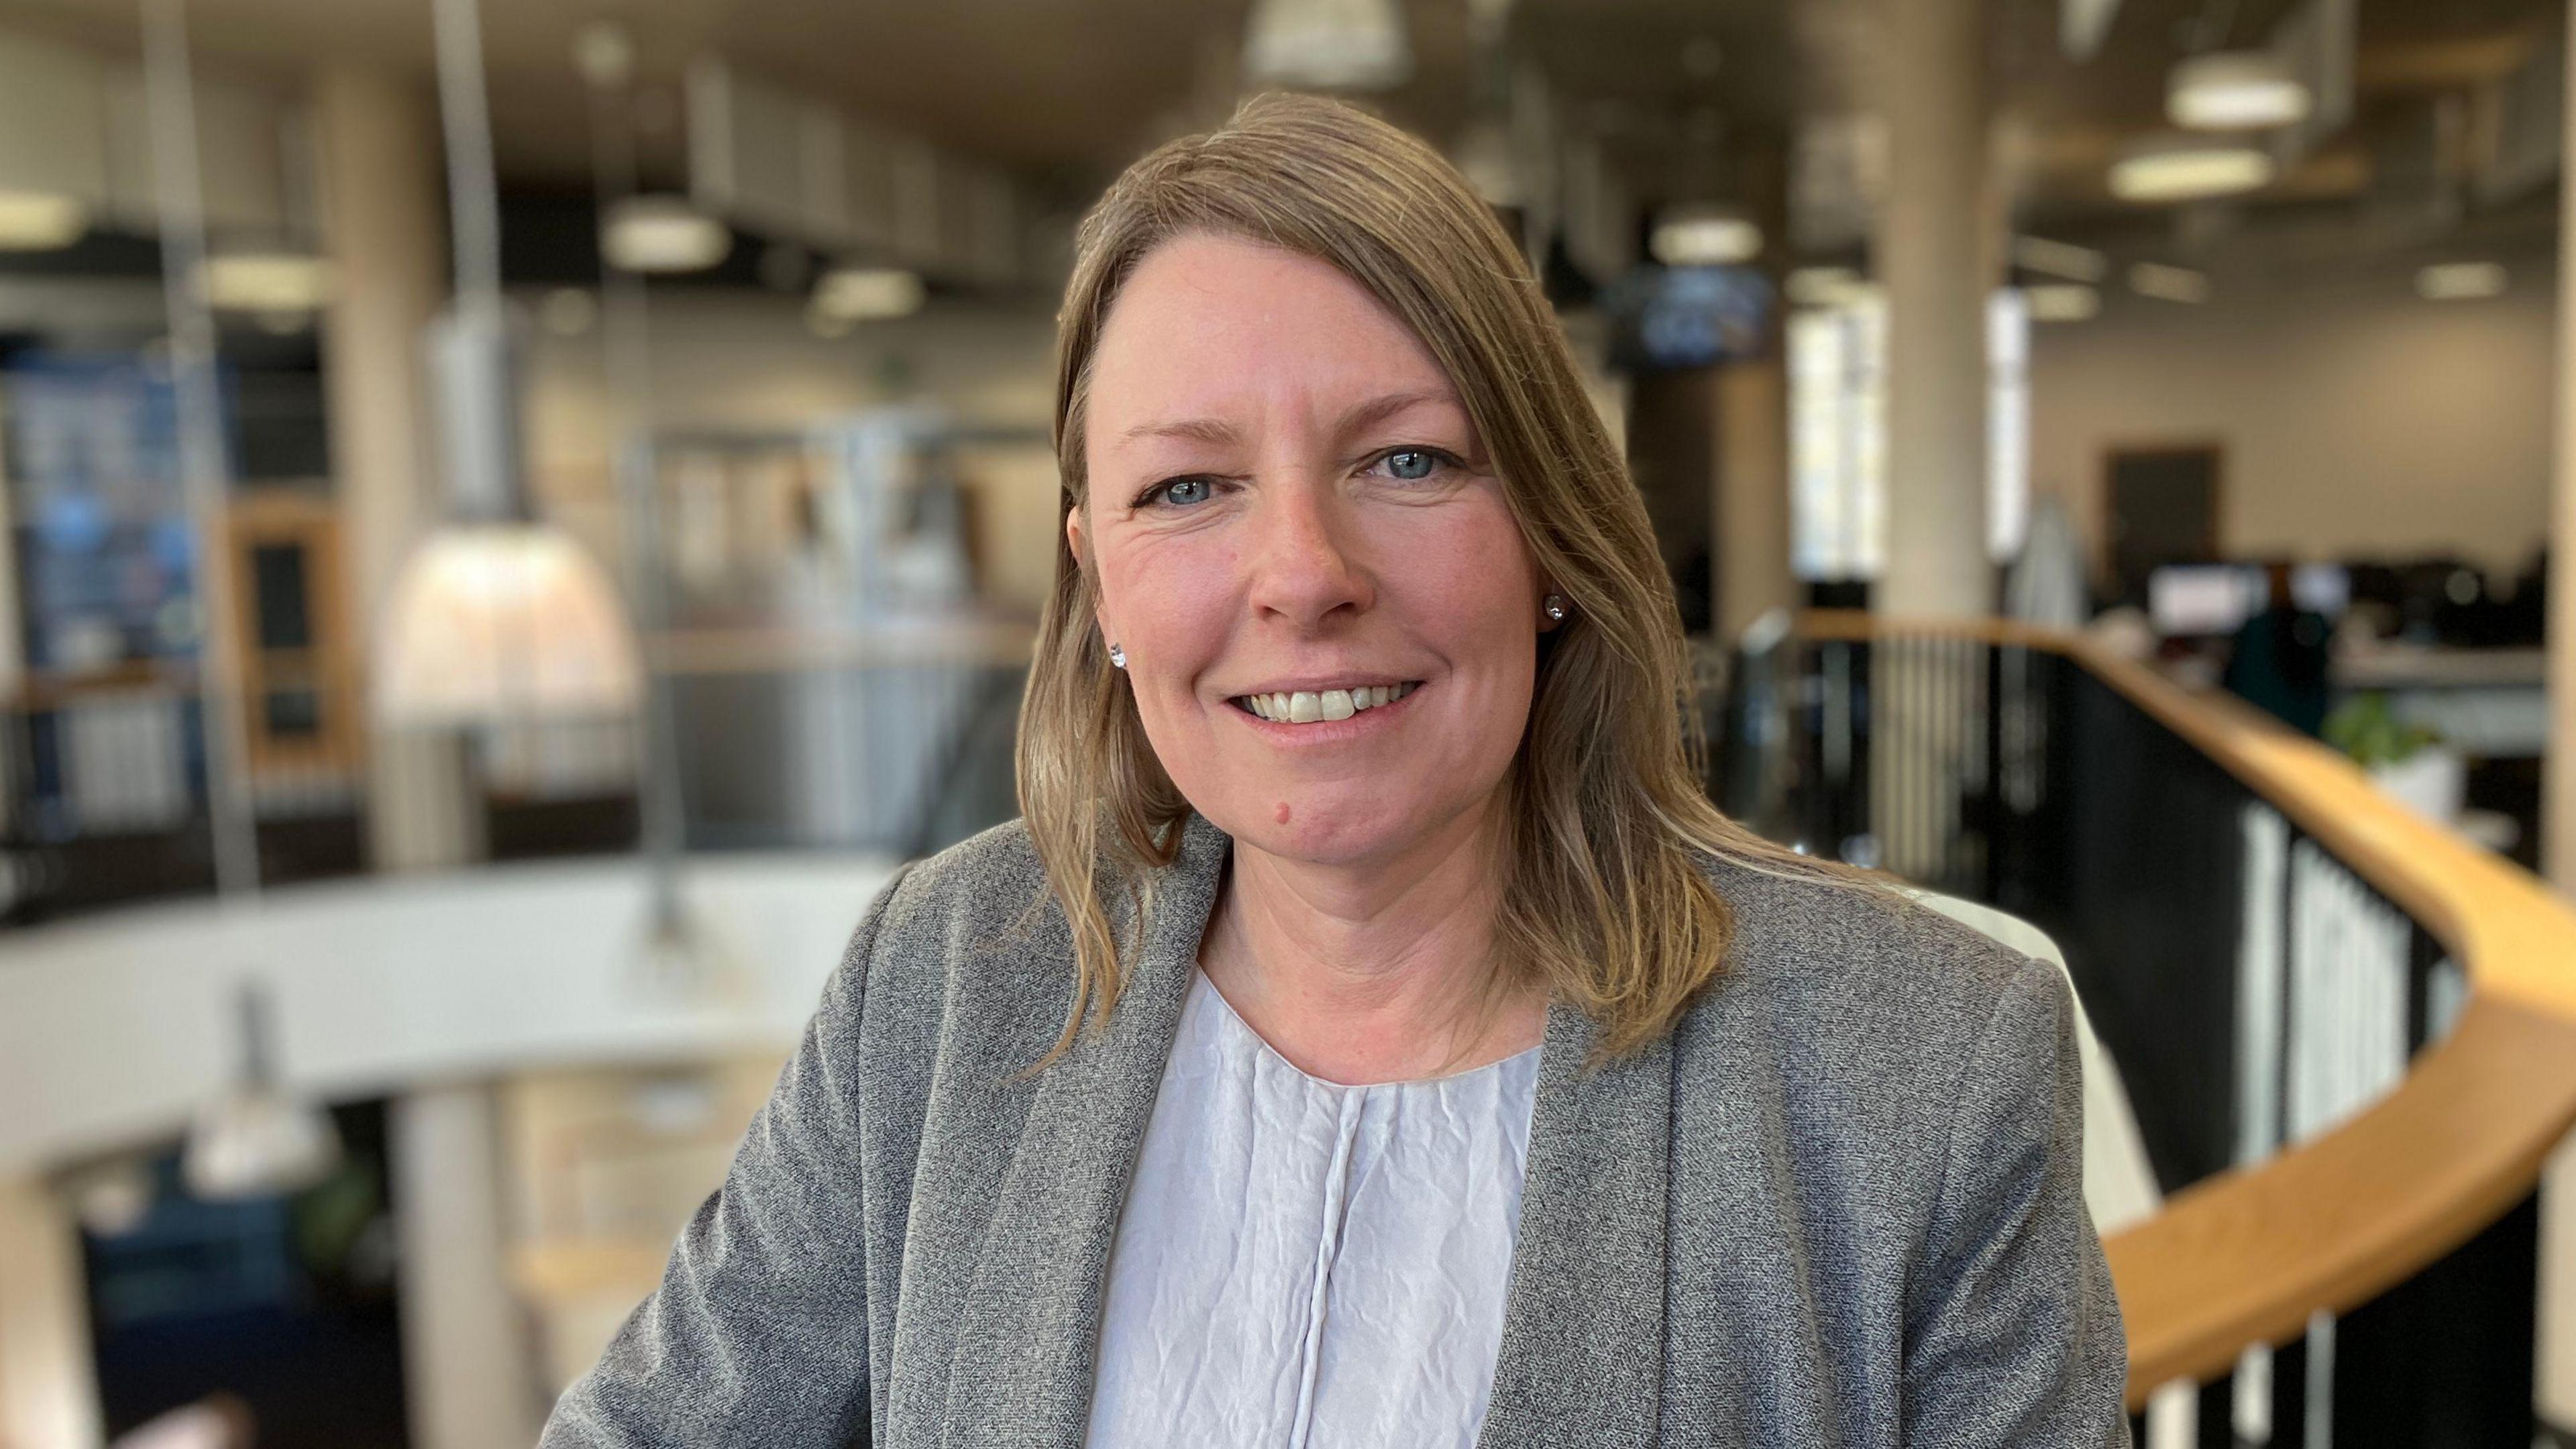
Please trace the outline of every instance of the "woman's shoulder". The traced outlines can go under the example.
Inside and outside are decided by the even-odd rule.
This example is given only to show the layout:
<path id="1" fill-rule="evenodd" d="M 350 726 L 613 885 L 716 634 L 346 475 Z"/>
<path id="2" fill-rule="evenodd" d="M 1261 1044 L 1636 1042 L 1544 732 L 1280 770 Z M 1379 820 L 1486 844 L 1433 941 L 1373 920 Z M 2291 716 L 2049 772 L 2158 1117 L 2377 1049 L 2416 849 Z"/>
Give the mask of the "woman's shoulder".
<path id="1" fill-rule="evenodd" d="M 1072 968 L 1070 936 L 1048 890 L 1045 872 L 1025 826 L 1014 818 L 905 866 L 866 913 L 841 969 L 860 978 L 865 1017 L 874 1032 L 920 1041 L 952 1040 L 960 1030 L 1018 1024 L 1050 1041 L 1064 1014 Z M 962 1011 L 978 1019 L 970 1023 L 954 1019 Z"/>
<path id="2" fill-rule="evenodd" d="M 2008 1015 L 2049 1017 L 2071 1000 L 2062 969 L 1939 911 L 1896 884 L 1716 858 L 1707 870 L 1732 912 L 1733 935 L 1724 972 L 1690 1014 L 1702 1026 L 1718 1025 L 1798 1041 L 1801 1056 L 1823 1069 L 1900 1070 L 1908 1060 L 1936 1076 L 1954 1070 L 1968 1059 Z"/>

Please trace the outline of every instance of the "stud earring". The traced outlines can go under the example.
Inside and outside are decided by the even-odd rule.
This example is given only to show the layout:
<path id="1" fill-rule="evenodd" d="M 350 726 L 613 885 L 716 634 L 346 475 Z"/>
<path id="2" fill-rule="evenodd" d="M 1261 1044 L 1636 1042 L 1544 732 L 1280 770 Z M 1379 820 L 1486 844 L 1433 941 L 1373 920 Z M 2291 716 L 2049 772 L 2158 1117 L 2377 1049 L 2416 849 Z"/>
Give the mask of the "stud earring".
<path id="1" fill-rule="evenodd" d="M 1121 646 L 1114 643 L 1109 646 L 1110 661 L 1114 667 L 1122 670 L 1127 667 L 1127 659 Z"/>
<path id="2" fill-rule="evenodd" d="M 1543 612 L 1550 621 L 1561 623 L 1567 618 L 1570 611 L 1569 601 L 1561 594 L 1549 593 L 1543 601 Z"/>

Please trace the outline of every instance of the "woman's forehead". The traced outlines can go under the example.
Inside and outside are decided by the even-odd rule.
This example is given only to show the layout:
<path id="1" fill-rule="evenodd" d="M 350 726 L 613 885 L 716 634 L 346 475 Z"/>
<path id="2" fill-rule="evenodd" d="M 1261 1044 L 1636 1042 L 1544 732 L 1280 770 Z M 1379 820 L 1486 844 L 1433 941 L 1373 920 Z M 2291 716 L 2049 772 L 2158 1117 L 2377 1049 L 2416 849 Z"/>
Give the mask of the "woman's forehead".
<path id="1" fill-rule="evenodd" d="M 1437 362 L 1401 320 L 1351 277 L 1319 258 L 1234 238 L 1192 233 L 1159 246 L 1138 264 L 1108 312 L 1091 365 L 1089 419 L 1095 446 L 1161 421 L 1230 417 L 1243 421 L 1291 407 L 1330 419 L 1399 393 L 1423 407 L 1459 407 L 1456 391 Z"/>

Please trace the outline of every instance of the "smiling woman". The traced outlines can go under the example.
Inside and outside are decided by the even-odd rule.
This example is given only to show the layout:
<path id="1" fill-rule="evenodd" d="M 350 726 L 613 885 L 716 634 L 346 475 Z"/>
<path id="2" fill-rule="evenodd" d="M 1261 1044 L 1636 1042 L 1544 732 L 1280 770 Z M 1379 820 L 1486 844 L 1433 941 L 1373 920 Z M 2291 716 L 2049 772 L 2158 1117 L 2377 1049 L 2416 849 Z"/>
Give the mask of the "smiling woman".
<path id="1" fill-rule="evenodd" d="M 1864 880 L 1761 842 L 1710 806 L 1686 722 L 1683 638 L 1646 518 L 1532 275 L 1495 219 L 1436 152 L 1344 104 L 1274 95 L 1131 166 L 1085 220 L 1059 329 L 1057 441 L 1064 539 L 1023 714 L 1018 773 L 1025 817 L 912 868 L 870 911 L 726 1180 L 683 1235 L 662 1285 L 558 1408 L 547 1443 L 994 1445 L 2100 1445 L 2124 1442 L 2121 1320 L 2081 1194 L 2081 1087 L 2062 975 Z"/>

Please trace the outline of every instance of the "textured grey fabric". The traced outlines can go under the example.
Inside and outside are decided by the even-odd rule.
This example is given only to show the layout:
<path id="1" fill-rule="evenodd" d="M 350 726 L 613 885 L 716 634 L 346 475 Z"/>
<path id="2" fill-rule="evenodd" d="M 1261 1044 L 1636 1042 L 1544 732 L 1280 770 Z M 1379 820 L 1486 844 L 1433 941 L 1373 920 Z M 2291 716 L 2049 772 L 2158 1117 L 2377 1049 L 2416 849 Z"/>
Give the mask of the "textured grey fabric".
<path id="1" fill-rule="evenodd" d="M 2081 1196 L 2080 1078 L 2062 975 L 1923 908 L 1862 891 L 1711 865 L 1740 929 L 1729 970 L 1668 1037 L 1640 1055 L 1583 1074 L 1592 1024 L 1560 1002 L 1546 1027 L 1518 1243 L 1484 1449 L 1601 1449 L 1605 1446 L 2097 1446 L 2125 1444 L 2123 1335 L 2108 1273 Z M 1108 1033 L 1031 1078 L 1022 1074 L 1053 1042 L 1070 987 L 1070 949 L 1059 912 L 1020 913 L 1044 888 L 1036 858 L 1018 825 L 997 828 L 908 870 L 867 913 L 816 1015 L 720 1187 L 685 1228 L 660 1287 L 555 1409 L 544 1446 L 855 1444 L 1072 1449 L 1084 1435 L 1108 1251 L 1231 842 L 1193 816 Z"/>

